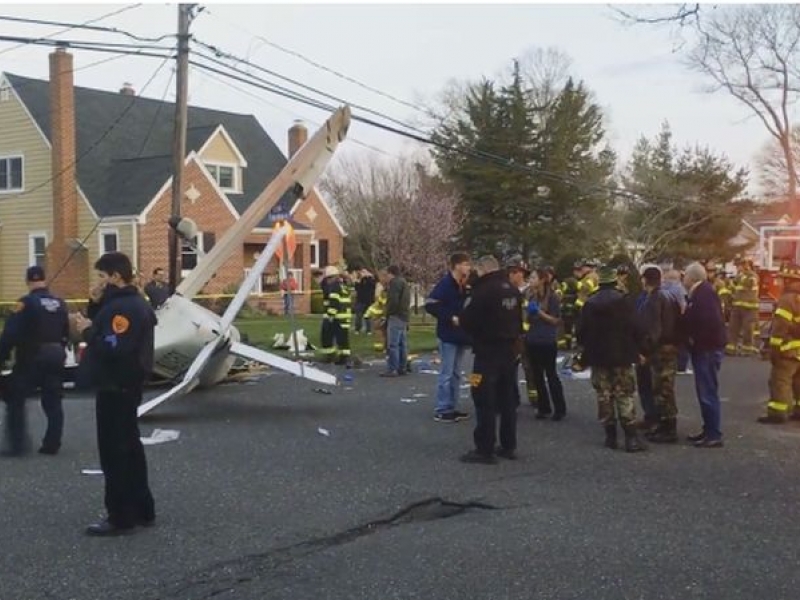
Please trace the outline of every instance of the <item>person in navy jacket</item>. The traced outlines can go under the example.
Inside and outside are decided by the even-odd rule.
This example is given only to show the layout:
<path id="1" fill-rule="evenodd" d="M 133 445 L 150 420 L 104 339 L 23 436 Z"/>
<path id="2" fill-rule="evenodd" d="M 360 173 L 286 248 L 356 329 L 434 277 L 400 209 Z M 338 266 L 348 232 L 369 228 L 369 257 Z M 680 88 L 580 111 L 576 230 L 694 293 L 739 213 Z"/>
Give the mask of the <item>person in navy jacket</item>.
<path id="1" fill-rule="evenodd" d="M 462 253 L 455 253 L 449 259 L 450 271 L 443 276 L 431 292 L 425 302 L 425 310 L 437 319 L 437 337 L 439 341 L 439 353 L 441 361 L 437 385 L 435 413 L 434 418 L 437 422 L 452 423 L 469 418 L 468 413 L 457 410 L 459 395 L 463 357 L 470 343 L 469 337 L 459 324 L 459 315 L 462 310 L 467 295 L 466 282 L 471 270 L 469 255 Z"/>
<path id="2" fill-rule="evenodd" d="M 690 340 L 691 358 L 695 376 L 695 385 L 703 422 L 703 431 L 687 437 L 697 448 L 718 448 L 723 446 L 721 427 L 721 409 L 719 393 L 718 375 L 720 370 L 726 341 L 726 332 L 720 300 L 712 285 L 707 280 L 706 271 L 700 263 L 693 263 L 685 269 L 684 284 L 690 294 L 682 325 Z"/>

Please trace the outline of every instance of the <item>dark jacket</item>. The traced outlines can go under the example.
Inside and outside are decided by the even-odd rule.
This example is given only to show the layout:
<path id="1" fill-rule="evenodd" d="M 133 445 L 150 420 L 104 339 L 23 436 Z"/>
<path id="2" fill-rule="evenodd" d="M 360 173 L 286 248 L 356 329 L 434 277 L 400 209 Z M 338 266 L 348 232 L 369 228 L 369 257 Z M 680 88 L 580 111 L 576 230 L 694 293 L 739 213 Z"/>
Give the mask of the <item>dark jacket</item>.
<path id="1" fill-rule="evenodd" d="M 726 340 L 726 334 L 720 299 L 710 282 L 703 281 L 690 295 L 682 321 L 683 329 L 688 337 L 693 351 L 698 352 L 704 352 L 715 351 L 724 349 Z"/>
<path id="2" fill-rule="evenodd" d="M 470 341 L 469 337 L 461 326 L 453 325 L 452 318 L 461 314 L 467 295 L 466 288 L 458 283 L 449 271 L 443 276 L 430 293 L 425 302 L 425 310 L 437 319 L 437 336 L 442 342 L 460 345 L 469 345 Z"/>
<path id="3" fill-rule="evenodd" d="M 375 278 L 371 276 L 367 277 L 362 277 L 355 283 L 356 303 L 361 306 L 368 307 L 373 304 L 375 300 L 376 282 Z"/>
<path id="4" fill-rule="evenodd" d="M 387 294 L 386 317 L 395 317 L 407 322 L 410 317 L 410 310 L 411 292 L 410 287 L 404 278 L 400 276 L 397 276 L 392 278 L 388 285 Z"/>
<path id="5" fill-rule="evenodd" d="M 477 355 L 491 356 L 501 361 L 513 356 L 522 334 L 522 295 L 509 281 L 505 271 L 495 271 L 480 277 L 476 282 L 459 318 L 462 327 L 472 339 L 473 352 Z"/>
<path id="6" fill-rule="evenodd" d="M 586 366 L 594 366 L 608 368 L 629 366 L 637 362 L 641 343 L 641 337 L 637 327 L 634 306 L 623 294 L 612 285 L 602 285 L 599 290 L 589 297 L 581 312 L 577 329 L 577 341 L 583 348 L 582 362 Z"/>
<path id="7" fill-rule="evenodd" d="M 679 325 L 681 311 L 680 306 L 674 297 L 665 294 L 661 288 L 657 288 L 647 294 L 638 312 L 639 326 L 642 336 L 643 354 L 649 356 L 661 346 L 672 345 L 678 345 L 681 341 Z"/>
<path id="8" fill-rule="evenodd" d="M 153 309 L 134 286 L 123 287 L 107 286 L 101 303 L 92 321 L 92 325 L 83 332 L 83 338 L 88 346 L 83 360 L 88 360 L 93 386 L 100 390 L 109 391 L 124 389 L 131 390 L 140 389 L 152 371 L 154 355 L 154 330 L 156 319 Z"/>
<path id="9" fill-rule="evenodd" d="M 61 350 L 55 353 L 63 361 L 63 348 L 69 339 L 69 324 L 67 307 L 63 300 L 54 296 L 45 288 L 38 288 L 19 299 L 13 311 L 8 317 L 0 339 L 0 364 L 8 359 L 12 349 L 16 349 L 15 356 L 15 365 L 22 366 L 31 365 L 39 355 L 44 345 L 61 346 Z"/>
<path id="10" fill-rule="evenodd" d="M 144 291 L 148 298 L 152 307 L 156 309 L 165 303 L 169 296 L 169 286 L 163 283 L 159 284 L 154 279 L 144 286 Z"/>

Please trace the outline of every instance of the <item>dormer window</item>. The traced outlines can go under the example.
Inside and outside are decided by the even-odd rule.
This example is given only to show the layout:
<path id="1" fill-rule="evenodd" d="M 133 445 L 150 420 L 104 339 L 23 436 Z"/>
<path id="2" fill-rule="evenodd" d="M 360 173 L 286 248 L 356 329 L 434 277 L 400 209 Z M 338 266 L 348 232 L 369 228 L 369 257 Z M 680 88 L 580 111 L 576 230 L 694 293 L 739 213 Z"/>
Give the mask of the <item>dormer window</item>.
<path id="1" fill-rule="evenodd" d="M 241 193 L 240 170 L 238 165 L 214 164 L 206 164 L 206 167 L 222 191 L 226 192 Z"/>
<path id="2" fill-rule="evenodd" d="M 6 102 L 10 100 L 10 88 L 5 82 L 0 85 L 0 102 Z"/>

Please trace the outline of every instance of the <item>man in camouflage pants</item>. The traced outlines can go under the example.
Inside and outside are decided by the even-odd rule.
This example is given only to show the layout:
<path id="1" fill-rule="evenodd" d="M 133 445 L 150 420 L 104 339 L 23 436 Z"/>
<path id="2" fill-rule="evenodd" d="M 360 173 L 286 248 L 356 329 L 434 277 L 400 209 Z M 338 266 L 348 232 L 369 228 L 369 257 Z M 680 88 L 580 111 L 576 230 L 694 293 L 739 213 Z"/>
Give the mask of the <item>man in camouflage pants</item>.
<path id="1" fill-rule="evenodd" d="M 592 369 L 591 382 L 597 394 L 599 420 L 604 427 L 606 435 L 605 446 L 612 449 L 617 449 L 617 421 L 619 421 L 625 436 L 625 448 L 629 453 L 645 450 L 638 438 L 635 425 L 635 382 L 632 364 L 639 359 L 640 336 L 636 324 L 634 307 L 616 287 L 616 272 L 607 266 L 599 270 L 599 290 L 589 297 L 582 310 L 577 329 L 578 342 L 583 348 L 583 363 Z"/>

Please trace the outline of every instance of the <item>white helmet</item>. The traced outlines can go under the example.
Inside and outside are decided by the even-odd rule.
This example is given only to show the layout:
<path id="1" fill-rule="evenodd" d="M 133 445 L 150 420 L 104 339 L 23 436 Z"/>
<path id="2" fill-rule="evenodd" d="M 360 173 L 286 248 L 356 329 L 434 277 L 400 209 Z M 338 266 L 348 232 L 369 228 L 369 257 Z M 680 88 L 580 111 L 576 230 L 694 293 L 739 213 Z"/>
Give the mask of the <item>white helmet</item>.
<path id="1" fill-rule="evenodd" d="M 323 273 L 323 278 L 339 276 L 340 274 L 339 268 L 333 265 L 329 265 L 324 268 Z"/>

